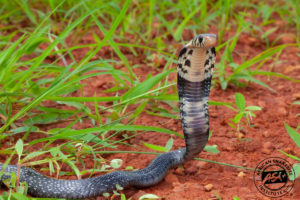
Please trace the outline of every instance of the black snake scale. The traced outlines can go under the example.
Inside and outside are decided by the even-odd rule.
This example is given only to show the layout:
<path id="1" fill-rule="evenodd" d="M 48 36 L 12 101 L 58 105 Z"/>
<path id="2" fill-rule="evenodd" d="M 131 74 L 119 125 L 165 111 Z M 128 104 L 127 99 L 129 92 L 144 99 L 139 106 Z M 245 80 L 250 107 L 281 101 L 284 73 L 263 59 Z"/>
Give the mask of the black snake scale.
<path id="1" fill-rule="evenodd" d="M 178 66 L 178 90 L 183 132 L 185 137 L 186 147 L 181 149 L 165 153 L 157 157 L 145 168 L 141 170 L 129 172 L 130 171 L 117 171 L 101 176 L 86 179 L 76 180 L 65 180 L 49 178 L 29 168 L 21 167 L 19 180 L 28 183 L 28 193 L 34 196 L 52 198 L 61 198 L 74 199 L 87 198 L 97 196 L 107 192 L 111 192 L 116 189 L 116 185 L 120 185 L 124 188 L 131 187 L 146 187 L 154 185 L 162 180 L 165 176 L 169 168 L 179 165 L 195 156 L 202 151 L 207 142 L 209 133 L 208 102 L 211 81 L 215 58 L 215 51 L 214 47 L 217 39 L 214 34 L 202 34 L 197 36 L 182 48 L 179 55 Z M 4 170 L 2 164 L 0 164 L 0 169 L 5 171 L 0 180 L 9 179 L 12 172 L 18 173 L 16 165 L 8 165 Z"/>

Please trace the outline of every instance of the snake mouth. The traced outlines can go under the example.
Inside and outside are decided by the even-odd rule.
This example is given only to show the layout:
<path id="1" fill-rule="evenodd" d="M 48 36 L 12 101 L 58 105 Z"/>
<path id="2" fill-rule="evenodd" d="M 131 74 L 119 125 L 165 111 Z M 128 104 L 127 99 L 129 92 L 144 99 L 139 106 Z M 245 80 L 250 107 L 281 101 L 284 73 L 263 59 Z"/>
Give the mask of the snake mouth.
<path id="1" fill-rule="evenodd" d="M 214 34 L 200 34 L 193 38 L 189 43 L 184 46 L 187 48 L 202 48 L 209 49 L 215 46 L 217 42 L 217 36 Z"/>

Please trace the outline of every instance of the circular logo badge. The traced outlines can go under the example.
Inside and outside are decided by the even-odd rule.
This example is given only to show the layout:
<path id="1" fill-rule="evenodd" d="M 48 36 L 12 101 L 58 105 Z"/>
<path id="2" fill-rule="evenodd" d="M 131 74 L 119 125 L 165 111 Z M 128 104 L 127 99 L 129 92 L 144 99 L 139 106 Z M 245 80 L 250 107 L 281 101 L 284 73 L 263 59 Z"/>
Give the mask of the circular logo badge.
<path id="1" fill-rule="evenodd" d="M 272 198 L 281 197 L 285 195 L 290 192 L 294 185 L 294 181 L 289 180 L 289 176 L 290 176 L 295 174 L 294 170 L 289 162 L 281 158 L 277 157 L 271 157 L 264 160 L 259 163 L 255 170 L 253 179 L 256 187 L 260 193 L 261 192 L 264 195 Z"/>

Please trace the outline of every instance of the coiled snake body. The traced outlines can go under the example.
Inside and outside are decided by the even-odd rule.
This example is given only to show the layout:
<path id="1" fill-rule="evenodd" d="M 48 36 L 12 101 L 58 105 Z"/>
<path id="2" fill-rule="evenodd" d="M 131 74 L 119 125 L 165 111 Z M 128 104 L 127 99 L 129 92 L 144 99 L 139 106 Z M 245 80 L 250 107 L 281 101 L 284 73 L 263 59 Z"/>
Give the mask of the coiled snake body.
<path id="1" fill-rule="evenodd" d="M 117 184 L 124 188 L 131 187 L 146 187 L 154 185 L 162 180 L 165 176 L 169 168 L 179 165 L 195 156 L 202 151 L 207 142 L 209 133 L 208 102 L 212 75 L 215 59 L 215 46 L 217 38 L 214 34 L 201 34 L 194 38 L 181 49 L 178 62 L 178 89 L 181 119 L 186 144 L 185 148 L 165 153 L 157 157 L 145 168 L 141 170 L 131 172 L 125 171 L 117 171 L 101 176 L 79 180 L 62 180 L 49 178 L 29 168 L 21 167 L 19 181 L 28 183 L 28 193 L 34 196 L 52 198 L 59 198 L 76 199 L 93 197 L 115 190 Z M 13 172 L 17 173 L 17 165 L 8 165 L 4 170 L 2 164 L 0 164 L 0 169 L 5 171 L 0 180 L 2 181 L 11 178 L 9 174 Z"/>

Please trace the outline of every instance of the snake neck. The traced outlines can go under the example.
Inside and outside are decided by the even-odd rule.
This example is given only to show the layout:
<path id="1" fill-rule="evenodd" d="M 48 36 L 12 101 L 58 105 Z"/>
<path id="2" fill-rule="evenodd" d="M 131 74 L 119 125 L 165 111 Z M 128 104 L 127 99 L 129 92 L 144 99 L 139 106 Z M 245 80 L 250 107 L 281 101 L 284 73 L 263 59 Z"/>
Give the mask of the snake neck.
<path id="1" fill-rule="evenodd" d="M 207 48 L 188 48 L 184 47 L 180 53 L 178 63 L 178 88 L 180 111 L 183 131 L 185 136 L 186 148 L 185 160 L 190 159 L 201 152 L 207 143 L 209 134 L 209 121 L 208 104 L 211 82 L 215 59 L 215 49 L 213 48 L 205 49 Z"/>

